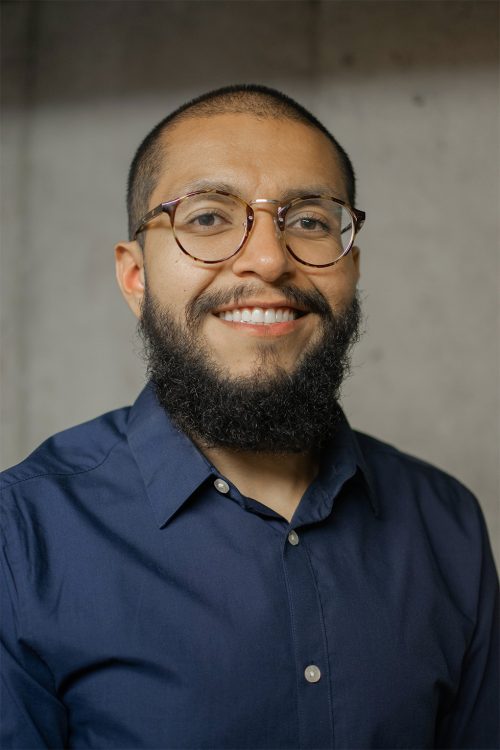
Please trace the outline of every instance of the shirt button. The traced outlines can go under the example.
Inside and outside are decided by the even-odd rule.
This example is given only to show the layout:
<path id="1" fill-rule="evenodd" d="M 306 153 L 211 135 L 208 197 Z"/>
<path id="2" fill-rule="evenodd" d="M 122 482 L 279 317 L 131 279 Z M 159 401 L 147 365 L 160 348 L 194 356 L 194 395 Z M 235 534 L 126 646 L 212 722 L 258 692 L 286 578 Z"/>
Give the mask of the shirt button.
<path id="1" fill-rule="evenodd" d="M 288 536 L 288 540 L 290 544 L 294 546 L 298 545 L 299 541 L 299 537 L 295 530 L 293 530 L 289 532 Z"/>
<path id="2" fill-rule="evenodd" d="M 226 494 L 228 493 L 230 488 L 229 487 L 228 483 L 224 480 L 220 478 L 218 478 L 214 481 L 214 485 L 217 490 L 221 493 Z"/>
<path id="3" fill-rule="evenodd" d="M 319 668 L 315 665 L 310 665 L 306 667 L 304 674 L 306 680 L 310 683 L 315 683 L 319 681 L 321 677 L 321 673 Z"/>

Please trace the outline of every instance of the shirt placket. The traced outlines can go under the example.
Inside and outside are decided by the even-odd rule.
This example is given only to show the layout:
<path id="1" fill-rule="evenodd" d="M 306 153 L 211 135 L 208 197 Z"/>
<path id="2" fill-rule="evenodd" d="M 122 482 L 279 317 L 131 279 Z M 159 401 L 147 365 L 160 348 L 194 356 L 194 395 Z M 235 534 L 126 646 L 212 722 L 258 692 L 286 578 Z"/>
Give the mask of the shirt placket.
<path id="1" fill-rule="evenodd" d="M 295 662 L 293 666 L 296 674 L 298 713 L 299 747 L 308 749 L 333 748 L 333 724 L 328 653 L 323 613 L 315 579 L 310 562 L 305 540 L 306 532 L 295 529 L 288 529 L 284 542 L 282 559 L 287 589 L 290 612 L 291 630 Z"/>

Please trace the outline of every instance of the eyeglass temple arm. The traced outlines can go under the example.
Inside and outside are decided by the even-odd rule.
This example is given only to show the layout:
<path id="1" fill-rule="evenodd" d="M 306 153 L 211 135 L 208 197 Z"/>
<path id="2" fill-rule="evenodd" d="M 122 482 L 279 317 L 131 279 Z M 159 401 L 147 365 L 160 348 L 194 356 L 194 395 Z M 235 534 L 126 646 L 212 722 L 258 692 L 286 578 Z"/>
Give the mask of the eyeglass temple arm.
<path id="1" fill-rule="evenodd" d="M 134 234 L 134 237 L 142 231 L 147 223 L 163 212 L 167 212 L 170 216 L 171 206 L 167 203 L 162 203 L 151 210 L 146 214 L 142 218 L 140 223 Z"/>
<path id="2" fill-rule="evenodd" d="M 352 208 L 354 209 L 351 209 L 354 215 L 355 219 L 355 227 L 356 231 L 359 231 L 362 227 L 364 223 L 366 218 L 366 214 L 364 211 L 357 209 Z"/>
<path id="3" fill-rule="evenodd" d="M 357 233 L 362 227 L 364 223 L 366 216 L 365 212 L 357 209 L 351 209 L 354 219 L 354 228 Z M 350 226 L 346 226 L 345 228 L 341 230 L 341 234 L 343 234 L 350 229 Z"/>

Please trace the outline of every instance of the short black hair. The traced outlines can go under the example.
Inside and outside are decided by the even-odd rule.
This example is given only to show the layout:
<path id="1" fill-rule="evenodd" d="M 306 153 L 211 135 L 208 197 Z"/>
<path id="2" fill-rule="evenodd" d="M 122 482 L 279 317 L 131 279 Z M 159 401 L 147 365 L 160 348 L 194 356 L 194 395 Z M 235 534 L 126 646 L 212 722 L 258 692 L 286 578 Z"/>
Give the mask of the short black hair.
<path id="1" fill-rule="evenodd" d="M 136 152 L 129 171 L 127 191 L 127 203 L 129 238 L 133 239 L 134 232 L 143 215 L 148 211 L 150 197 L 156 185 L 161 173 L 164 156 L 163 136 L 170 126 L 185 119 L 229 113 L 238 113 L 251 114 L 257 117 L 294 120 L 318 129 L 330 140 L 338 157 L 344 178 L 348 200 L 351 206 L 355 207 L 355 173 L 349 156 L 339 143 L 319 120 L 300 104 L 280 91 L 266 86 L 254 84 L 241 84 L 228 86 L 212 90 L 193 99 L 182 105 L 159 122 L 143 140 Z"/>

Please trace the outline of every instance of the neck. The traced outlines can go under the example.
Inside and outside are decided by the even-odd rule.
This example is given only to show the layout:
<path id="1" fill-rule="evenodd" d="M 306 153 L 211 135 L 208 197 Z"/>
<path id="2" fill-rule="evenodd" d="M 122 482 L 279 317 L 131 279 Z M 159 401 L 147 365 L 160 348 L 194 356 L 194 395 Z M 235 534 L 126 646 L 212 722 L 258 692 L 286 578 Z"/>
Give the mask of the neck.
<path id="1" fill-rule="evenodd" d="M 232 451 L 225 448 L 199 446 L 202 451 L 218 470 L 234 484 L 243 495 L 254 499 L 278 513 L 290 521 L 304 493 L 318 473 L 318 457 L 310 452 L 279 455 Z"/>

